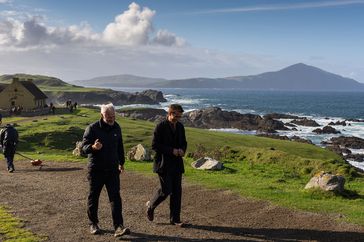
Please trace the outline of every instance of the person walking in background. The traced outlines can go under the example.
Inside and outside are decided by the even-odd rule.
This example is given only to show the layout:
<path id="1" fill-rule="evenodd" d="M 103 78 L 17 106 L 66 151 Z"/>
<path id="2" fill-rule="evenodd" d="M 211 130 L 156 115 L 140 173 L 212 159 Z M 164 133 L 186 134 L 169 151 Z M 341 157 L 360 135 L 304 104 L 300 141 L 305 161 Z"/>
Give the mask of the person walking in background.
<path id="1" fill-rule="evenodd" d="M 14 164 L 14 157 L 18 140 L 18 132 L 12 125 L 8 124 L 0 131 L 0 144 L 3 150 L 3 153 L 7 163 L 7 169 L 9 173 L 13 173 L 15 171 Z M 2 123 L 2 117 L 0 114 L 0 126 Z"/>
<path id="2" fill-rule="evenodd" d="M 156 154 L 152 170 L 158 174 L 160 182 L 160 187 L 159 189 L 151 200 L 147 202 L 147 217 L 149 221 L 154 221 L 154 209 L 170 195 L 170 223 L 173 225 L 183 226 L 180 217 L 181 209 L 182 183 L 182 175 L 184 171 L 183 157 L 186 151 L 187 145 L 184 126 L 179 121 L 184 111 L 180 104 L 173 104 L 169 106 L 167 118 L 159 123 L 155 128 L 152 143 L 152 148 L 156 153 Z"/>
<path id="3" fill-rule="evenodd" d="M 88 170 L 89 192 L 87 204 L 87 212 L 90 224 L 90 232 L 93 234 L 99 234 L 101 231 L 98 225 L 98 211 L 99 197 L 104 184 L 106 187 L 112 211 L 112 218 L 115 231 L 114 236 L 117 237 L 130 233 L 129 229 L 124 227 L 122 213 L 122 203 L 120 193 L 120 179 L 119 175 L 124 169 L 124 163 L 125 161 L 122 134 L 119 124 L 115 120 L 115 110 L 113 104 L 101 105 L 101 118 L 97 121 L 87 127 L 83 136 L 82 147 L 82 151 L 88 155 L 89 161 Z"/>

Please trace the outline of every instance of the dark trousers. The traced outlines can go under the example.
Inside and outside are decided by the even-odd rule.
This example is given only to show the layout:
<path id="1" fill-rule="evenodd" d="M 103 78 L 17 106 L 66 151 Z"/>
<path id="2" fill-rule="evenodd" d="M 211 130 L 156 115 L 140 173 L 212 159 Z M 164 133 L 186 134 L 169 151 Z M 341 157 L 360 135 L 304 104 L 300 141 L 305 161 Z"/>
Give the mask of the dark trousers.
<path id="1" fill-rule="evenodd" d="M 13 162 L 14 158 L 14 154 L 7 154 L 6 156 L 5 154 L 5 158 L 7 163 L 7 168 L 8 170 L 12 168 L 13 169 L 14 169 L 14 165 Z"/>
<path id="2" fill-rule="evenodd" d="M 16 147 L 12 145 L 9 145 L 9 144 L 4 147 L 4 156 L 6 160 L 7 164 L 7 169 L 13 168 L 14 170 L 14 164 L 13 164 L 15 152 L 16 151 Z"/>
<path id="3" fill-rule="evenodd" d="M 103 187 L 105 184 L 107 191 L 108 195 L 112 213 L 113 224 L 115 228 L 123 224 L 122 209 L 122 205 L 120 193 L 120 179 L 118 170 L 94 170 L 90 169 L 88 175 L 88 179 L 90 187 L 88 198 L 88 204 L 87 212 L 90 224 L 98 224 L 98 213 L 99 197 Z"/>
<path id="4" fill-rule="evenodd" d="M 174 173 L 168 172 L 163 174 L 159 174 L 159 178 L 161 187 L 158 190 L 151 201 L 150 207 L 154 209 L 170 195 L 170 222 L 180 222 L 181 205 L 182 187 L 181 181 L 182 181 L 182 173 Z"/>

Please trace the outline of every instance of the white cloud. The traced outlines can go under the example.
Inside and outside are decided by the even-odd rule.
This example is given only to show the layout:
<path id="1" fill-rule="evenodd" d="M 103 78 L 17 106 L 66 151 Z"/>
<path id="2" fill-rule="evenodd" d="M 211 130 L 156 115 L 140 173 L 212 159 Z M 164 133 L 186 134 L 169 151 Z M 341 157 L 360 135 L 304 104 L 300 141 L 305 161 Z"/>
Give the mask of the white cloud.
<path id="1" fill-rule="evenodd" d="M 158 30 L 156 36 L 153 36 L 154 30 L 152 21 L 156 12 L 146 7 L 142 9 L 138 4 L 132 3 L 126 11 L 115 17 L 115 21 L 107 25 L 102 33 L 95 33 L 87 22 L 66 27 L 50 26 L 46 24 L 45 17 L 37 16 L 28 16 L 15 12 L 8 11 L 0 14 L 4 19 L 0 20 L 0 49 L 12 50 L 17 49 L 21 51 L 28 49 L 40 48 L 61 47 L 74 44 L 102 46 L 136 46 L 151 45 L 174 46 L 185 46 L 187 41 L 166 30 Z"/>
<path id="2" fill-rule="evenodd" d="M 160 30 L 156 33 L 158 34 L 153 38 L 152 43 L 159 44 L 157 45 L 173 46 L 177 46 L 179 47 L 184 46 L 186 45 L 186 41 L 182 38 L 179 37 L 172 33 L 171 33 L 166 30 Z"/>
<path id="3" fill-rule="evenodd" d="M 0 4 L 5 3 L 11 2 L 9 1 L 11 0 L 0 0 Z"/>
<path id="4" fill-rule="evenodd" d="M 46 26 L 43 22 L 43 18 L 38 16 L 33 16 L 33 17 L 24 22 L 10 18 L 0 22 L 0 47 L 2 46 L 5 50 L 11 47 L 18 48 L 18 50 L 23 50 L 29 48 L 46 48 L 51 46 L 55 46 L 81 42 L 97 39 L 97 34 L 93 33 L 89 25 L 84 23 L 79 26 L 70 26 L 66 28 L 58 27 L 52 27 Z"/>
<path id="5" fill-rule="evenodd" d="M 149 35 L 153 30 L 152 20 L 154 15 L 155 15 L 155 11 L 150 10 L 149 8 L 145 8 L 141 10 L 139 5 L 135 3 L 131 3 L 128 10 L 121 14 L 116 17 L 114 22 L 107 25 L 103 33 L 104 40 L 108 42 L 113 44 L 124 45 L 143 45 L 148 44 L 149 39 Z"/>

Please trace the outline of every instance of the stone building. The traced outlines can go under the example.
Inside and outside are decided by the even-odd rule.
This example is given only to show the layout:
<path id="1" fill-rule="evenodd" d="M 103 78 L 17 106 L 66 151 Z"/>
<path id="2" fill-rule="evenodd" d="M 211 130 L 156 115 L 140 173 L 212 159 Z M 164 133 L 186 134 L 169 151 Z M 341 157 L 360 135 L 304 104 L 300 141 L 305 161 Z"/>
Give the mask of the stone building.
<path id="1" fill-rule="evenodd" d="M 0 90 L 0 109 L 6 110 L 10 110 L 15 107 L 15 108 L 20 107 L 25 110 L 41 109 L 45 107 L 46 103 L 47 96 L 33 83 L 31 79 L 24 81 L 20 81 L 19 78 L 13 78 L 12 83 L 5 86 L 3 84 Z"/>

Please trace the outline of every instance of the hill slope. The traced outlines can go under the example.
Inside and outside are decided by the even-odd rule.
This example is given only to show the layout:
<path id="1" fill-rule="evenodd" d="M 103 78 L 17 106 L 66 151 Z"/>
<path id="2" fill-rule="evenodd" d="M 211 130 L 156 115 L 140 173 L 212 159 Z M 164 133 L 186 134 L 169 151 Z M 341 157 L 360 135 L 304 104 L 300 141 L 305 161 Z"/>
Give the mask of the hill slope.
<path id="1" fill-rule="evenodd" d="M 352 79 L 343 77 L 320 69 L 315 67 L 299 63 L 275 72 L 268 72 L 253 76 L 230 77 L 224 79 L 239 81 L 240 87 L 252 89 L 270 89 L 287 90 L 322 91 L 356 91 L 360 90 L 364 91 L 364 85 Z"/>
<path id="2" fill-rule="evenodd" d="M 307 91 L 364 91 L 364 84 L 358 82 L 353 79 L 343 77 L 302 63 L 298 63 L 287 67 L 281 70 L 273 72 L 266 72 L 258 75 L 242 76 L 237 76 L 221 78 L 205 78 L 201 77 L 185 79 L 169 80 L 134 76 L 130 75 L 123 75 L 99 77 L 88 80 L 76 81 L 74 83 L 90 86 L 131 87 L 167 88 L 237 88 L 257 90 L 284 90 Z"/>
<path id="3" fill-rule="evenodd" d="M 41 86 L 60 87 L 65 87 L 65 86 L 69 87 L 74 86 L 59 79 L 55 77 L 46 76 L 42 75 L 38 75 L 20 74 L 14 74 L 12 75 L 1 75 L 0 78 L 0 83 L 7 83 L 5 84 L 11 83 L 13 78 L 16 77 L 20 79 L 21 80 L 25 80 L 32 79 L 32 80 L 36 85 Z"/>
<path id="4" fill-rule="evenodd" d="M 166 79 L 158 78 L 151 78 L 132 75 L 124 74 L 122 75 L 118 75 L 106 76 L 96 77 L 91 79 L 85 80 L 77 80 L 72 83 L 74 83 L 79 85 L 92 86 L 115 87 L 152 87 L 160 85 L 164 82 L 166 81 Z"/>

